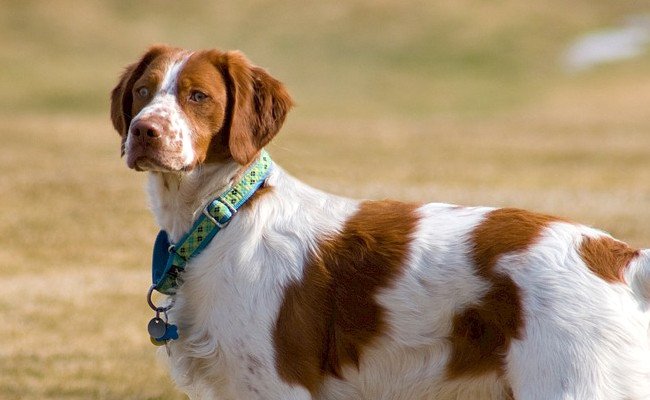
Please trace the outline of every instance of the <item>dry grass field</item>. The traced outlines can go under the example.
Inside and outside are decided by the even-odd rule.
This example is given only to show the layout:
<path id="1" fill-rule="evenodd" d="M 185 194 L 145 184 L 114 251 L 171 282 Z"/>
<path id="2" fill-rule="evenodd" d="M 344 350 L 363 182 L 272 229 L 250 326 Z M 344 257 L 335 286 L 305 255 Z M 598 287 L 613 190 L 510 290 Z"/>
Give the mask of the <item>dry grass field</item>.
<path id="1" fill-rule="evenodd" d="M 108 94 L 123 66 L 133 61 L 150 43 L 165 42 L 187 47 L 239 48 L 286 83 L 298 103 L 270 151 L 278 163 L 308 183 L 346 196 L 524 207 L 560 215 L 605 229 L 637 246 L 650 245 L 650 56 L 596 68 L 579 74 L 563 74 L 557 58 L 574 36 L 619 23 L 626 15 L 650 12 L 650 3 L 582 0 L 565 1 L 391 0 L 238 2 L 157 1 L 0 1 L 0 283 L 0 399 L 181 399 L 156 358 L 145 329 L 150 313 L 143 297 L 149 284 L 150 249 L 157 230 L 148 211 L 142 187 L 146 176 L 128 170 L 119 156 L 119 141 L 108 120 Z"/>

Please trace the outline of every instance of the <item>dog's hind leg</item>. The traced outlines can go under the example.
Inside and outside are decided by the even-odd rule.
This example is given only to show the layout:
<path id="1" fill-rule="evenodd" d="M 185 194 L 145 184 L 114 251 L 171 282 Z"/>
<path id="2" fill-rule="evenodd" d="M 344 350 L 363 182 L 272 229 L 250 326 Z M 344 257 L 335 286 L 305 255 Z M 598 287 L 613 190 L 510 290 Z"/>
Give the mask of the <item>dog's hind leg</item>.
<path id="1" fill-rule="evenodd" d="M 506 372 L 516 400 L 635 400 L 650 399 L 650 383 L 648 374 L 650 359 L 645 359 L 643 354 L 623 345 L 616 346 L 617 340 L 607 341 L 610 332 L 594 332 L 593 336 L 586 334 L 584 329 L 571 327 L 575 322 L 562 326 L 553 324 L 553 326 L 534 320 L 528 322 L 525 338 L 512 343 L 507 356 Z"/>

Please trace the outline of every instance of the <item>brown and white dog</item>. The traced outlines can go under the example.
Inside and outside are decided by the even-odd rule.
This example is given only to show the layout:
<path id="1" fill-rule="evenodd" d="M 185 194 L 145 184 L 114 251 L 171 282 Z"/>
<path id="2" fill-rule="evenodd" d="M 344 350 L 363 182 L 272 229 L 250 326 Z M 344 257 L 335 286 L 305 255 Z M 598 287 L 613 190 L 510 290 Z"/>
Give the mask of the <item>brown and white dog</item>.
<path id="1" fill-rule="evenodd" d="M 170 362 L 176 383 L 193 398 L 238 399 L 516 399 L 520 400 L 581 399 L 650 399 L 650 250 L 636 250 L 600 231 L 556 218 L 516 209 L 472 208 L 436 203 L 421 205 L 388 201 L 356 201 L 327 194 L 303 184 L 275 165 L 265 184 L 199 256 L 189 262 L 169 316 L 182 335 L 170 344 Z M 149 196 L 157 222 L 175 242 L 188 230 L 206 202 L 215 197 L 249 165 L 280 128 L 293 102 L 281 83 L 237 52 L 191 51 L 156 45 L 125 71 L 112 94 L 111 114 L 129 168 L 149 172 Z"/>

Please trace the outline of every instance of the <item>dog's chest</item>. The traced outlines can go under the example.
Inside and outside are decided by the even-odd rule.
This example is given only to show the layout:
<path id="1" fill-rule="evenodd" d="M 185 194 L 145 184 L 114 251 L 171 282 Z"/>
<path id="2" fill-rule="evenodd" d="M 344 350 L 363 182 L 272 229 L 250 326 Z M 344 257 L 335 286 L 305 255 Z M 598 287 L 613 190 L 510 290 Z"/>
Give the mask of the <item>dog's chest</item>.
<path id="1" fill-rule="evenodd" d="M 289 279 L 287 272 L 295 268 L 295 263 L 291 263 L 289 258 L 285 258 L 282 266 L 270 262 L 263 251 L 249 252 L 247 247 L 237 246 L 231 237 L 238 228 L 235 224 L 232 231 L 217 239 L 202 253 L 188 264 L 183 283 L 178 292 L 175 306 L 170 313 L 170 319 L 179 326 L 180 339 L 172 345 L 172 365 L 176 376 L 191 377 L 193 386 L 200 385 L 201 381 L 210 382 L 216 380 L 224 382 L 218 389 L 225 398 L 231 393 L 249 393 L 249 398 L 254 398 L 267 381 L 277 381 L 272 334 L 277 314 L 283 299 L 281 289 Z M 247 245 L 256 248 L 259 244 L 254 234 L 247 237 Z"/>

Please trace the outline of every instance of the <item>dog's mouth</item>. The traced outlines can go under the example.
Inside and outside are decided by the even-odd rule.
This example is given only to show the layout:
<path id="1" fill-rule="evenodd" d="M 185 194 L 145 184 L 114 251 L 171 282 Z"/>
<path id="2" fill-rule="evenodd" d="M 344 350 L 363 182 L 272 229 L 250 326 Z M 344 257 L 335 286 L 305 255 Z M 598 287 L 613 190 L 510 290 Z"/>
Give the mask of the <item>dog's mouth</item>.
<path id="1" fill-rule="evenodd" d="M 145 157 L 141 157 L 136 160 L 134 164 L 131 168 L 137 171 L 149 171 L 166 172 L 170 170 L 164 166 L 159 162 L 150 158 Z"/>
<path id="2" fill-rule="evenodd" d="M 137 171 L 164 172 L 170 172 L 178 170 L 171 165 L 169 165 L 154 157 L 146 156 L 138 156 L 140 157 L 131 158 L 127 157 L 127 165 L 128 167 Z"/>
<path id="3" fill-rule="evenodd" d="M 188 172 L 192 170 L 195 165 L 184 165 L 178 160 L 173 160 L 170 162 L 166 162 L 156 157 L 142 155 L 138 157 L 132 158 L 127 157 L 127 166 L 135 171 L 144 172 Z"/>

